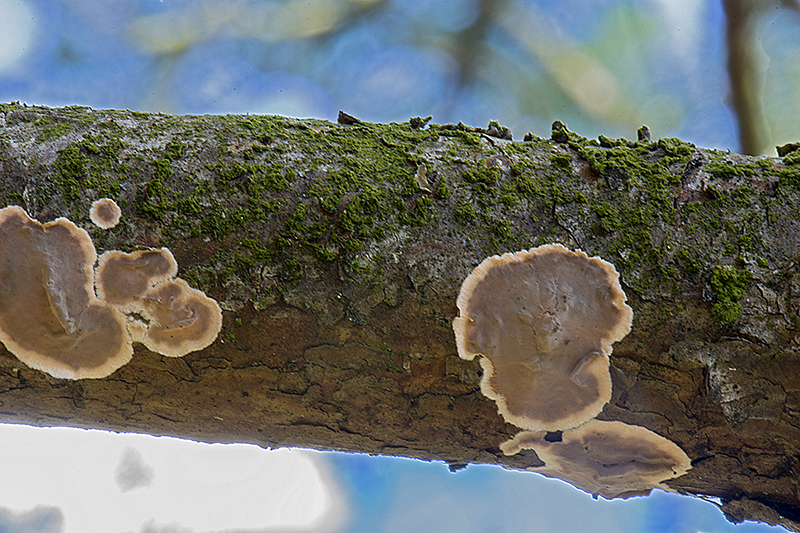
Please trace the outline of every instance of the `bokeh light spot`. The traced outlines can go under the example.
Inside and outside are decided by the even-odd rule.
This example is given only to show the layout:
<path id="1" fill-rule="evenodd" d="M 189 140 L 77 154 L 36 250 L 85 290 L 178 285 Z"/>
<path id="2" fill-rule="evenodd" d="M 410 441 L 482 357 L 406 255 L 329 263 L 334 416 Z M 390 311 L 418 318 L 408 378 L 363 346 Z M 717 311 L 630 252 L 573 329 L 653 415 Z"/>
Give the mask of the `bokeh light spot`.
<path id="1" fill-rule="evenodd" d="M 30 50 L 35 32 L 35 18 L 33 10 L 27 2 L 10 0 L 0 0 L 0 73 L 10 68 Z"/>

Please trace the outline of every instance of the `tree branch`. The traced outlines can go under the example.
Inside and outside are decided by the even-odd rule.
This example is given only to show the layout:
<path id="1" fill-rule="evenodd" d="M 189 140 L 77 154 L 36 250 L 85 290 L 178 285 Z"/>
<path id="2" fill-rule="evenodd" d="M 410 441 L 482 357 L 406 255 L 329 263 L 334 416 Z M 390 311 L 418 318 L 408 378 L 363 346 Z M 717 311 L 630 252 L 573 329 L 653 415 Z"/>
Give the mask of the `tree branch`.
<path id="1" fill-rule="evenodd" d="M 760 159 L 696 147 L 675 139 L 588 141 L 556 122 L 551 139 L 504 140 L 503 128 L 428 125 L 425 118 L 387 125 L 349 121 L 345 124 L 262 116 L 172 116 L 71 107 L 56 109 L 0 104 L 0 198 L 4 205 L 19 204 L 42 222 L 64 215 L 89 231 L 98 250 L 167 246 L 177 258 L 180 276 L 216 299 L 224 309 L 222 334 L 208 349 L 179 358 L 164 358 L 137 345 L 133 360 L 106 379 L 66 381 L 27 368 L 5 350 L 0 351 L 0 421 L 45 426 L 70 426 L 177 436 L 210 442 L 248 442 L 266 446 L 298 446 L 444 460 L 455 469 L 472 462 L 522 468 L 541 464 L 532 452 L 506 457 L 497 446 L 518 432 L 479 391 L 480 365 L 457 358 L 451 325 L 460 283 L 485 256 L 556 241 L 614 263 L 634 314 L 632 332 L 614 347 L 612 358 L 613 396 L 598 418 L 643 426 L 677 443 L 694 462 L 689 474 L 666 483 L 679 492 L 720 497 L 730 520 L 760 520 L 797 529 L 800 522 L 798 487 L 800 467 L 800 361 L 796 338 L 800 290 L 796 265 L 800 232 L 800 152 Z M 106 195 L 122 207 L 123 223 L 106 232 L 89 223 L 90 202 Z"/>

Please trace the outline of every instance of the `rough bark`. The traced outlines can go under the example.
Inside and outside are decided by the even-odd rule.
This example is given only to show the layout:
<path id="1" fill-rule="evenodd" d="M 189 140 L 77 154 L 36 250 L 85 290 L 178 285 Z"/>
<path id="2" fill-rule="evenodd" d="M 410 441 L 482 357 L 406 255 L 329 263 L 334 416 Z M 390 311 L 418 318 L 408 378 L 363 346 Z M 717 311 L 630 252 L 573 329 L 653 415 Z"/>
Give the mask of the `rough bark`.
<path id="1" fill-rule="evenodd" d="M 99 250 L 167 246 L 175 253 L 181 276 L 219 301 L 224 310 L 223 332 L 213 346 L 182 358 L 164 358 L 138 346 L 132 362 L 105 379 L 66 381 L 30 369 L 0 347 L 0 421 L 45 426 L 69 426 L 176 436 L 211 442 L 248 442 L 270 447 L 294 446 L 444 460 L 454 468 L 473 462 L 520 468 L 541 464 L 533 453 L 505 457 L 497 446 L 517 433 L 479 391 L 480 365 L 457 358 L 451 324 L 461 280 L 486 256 L 556 241 L 615 263 L 634 313 L 632 332 L 615 346 L 612 360 L 613 398 L 598 418 L 645 426 L 680 445 L 693 460 L 693 470 L 667 484 L 683 493 L 719 497 L 730 520 L 758 520 L 800 529 L 800 355 L 796 336 L 800 298 L 800 275 L 796 271 L 800 233 L 800 151 L 778 158 L 749 158 L 726 152 L 701 149 L 675 139 L 587 141 L 555 123 L 552 138 L 511 142 L 504 128 L 427 125 L 424 118 L 391 125 L 369 124 L 343 116 L 340 124 L 264 116 L 172 116 L 78 108 L 53 109 L 0 104 L 0 203 L 21 205 L 42 222 L 64 215 L 88 230 Z M 112 196 L 123 209 L 123 223 L 108 232 L 90 225 L 88 213 L 92 200 Z"/>

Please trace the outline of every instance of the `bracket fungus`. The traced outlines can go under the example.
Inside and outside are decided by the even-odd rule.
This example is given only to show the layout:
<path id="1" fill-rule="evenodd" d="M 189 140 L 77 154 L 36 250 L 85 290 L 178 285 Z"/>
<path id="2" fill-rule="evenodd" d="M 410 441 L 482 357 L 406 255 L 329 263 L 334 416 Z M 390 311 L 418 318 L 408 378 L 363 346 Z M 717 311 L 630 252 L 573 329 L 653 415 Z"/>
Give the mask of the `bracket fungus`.
<path id="1" fill-rule="evenodd" d="M 167 356 L 179 357 L 206 347 L 216 339 L 221 328 L 221 309 L 215 301 L 176 276 L 177 264 L 169 249 L 139 251 L 129 254 L 115 250 L 103 253 L 95 272 L 96 252 L 88 233 L 64 218 L 43 224 L 30 218 L 21 207 L 11 206 L 0 210 L 0 341 L 25 364 L 59 378 L 79 379 L 106 377 L 132 359 L 132 342 L 141 342 L 149 349 Z"/>
<path id="2" fill-rule="evenodd" d="M 114 227 L 119 223 L 121 216 L 121 211 L 117 204 L 111 199 L 107 198 L 103 198 L 93 202 L 90 211 L 90 218 L 94 224 L 103 229 L 110 229 Z"/>
<path id="3" fill-rule="evenodd" d="M 218 303 L 180 278 L 173 279 L 177 272 L 177 263 L 169 249 L 135 251 L 129 254 L 115 250 L 101 255 L 97 269 L 97 291 L 100 298 L 119 308 L 128 318 L 128 330 L 135 341 L 143 343 L 148 349 L 170 357 L 181 357 L 193 351 L 201 350 L 211 344 L 221 329 L 221 310 Z"/>
<path id="4" fill-rule="evenodd" d="M 136 307 L 136 301 L 158 283 L 174 278 L 177 273 L 177 263 L 169 249 L 163 248 L 156 250 L 141 250 L 130 253 L 125 253 L 117 250 L 107 251 L 100 256 L 96 271 L 97 275 L 96 286 L 98 297 L 109 303 L 125 310 Z"/>
<path id="5" fill-rule="evenodd" d="M 205 348 L 217 337 L 221 328 L 221 310 L 216 301 L 208 297 L 201 291 L 191 288 L 185 280 L 179 278 L 160 284 L 146 293 L 142 299 L 143 305 L 142 314 L 149 318 L 150 323 L 141 342 L 150 350 L 172 357 L 181 357 L 187 353 Z"/>
<path id="6" fill-rule="evenodd" d="M 497 402 L 499 412 L 506 421 L 527 430 L 499 445 L 505 455 L 513 455 L 524 449 L 533 449 L 545 465 L 527 469 L 566 481 L 595 495 L 611 498 L 648 494 L 653 488 L 670 489 L 661 482 L 684 474 L 692 467 L 689 458 L 678 445 L 643 427 L 594 419 L 611 397 L 609 358 L 612 344 L 624 338 L 630 330 L 633 313 L 620 286 L 618 273 L 610 262 L 550 243 L 535 249 L 486 258 L 464 281 L 457 302 L 460 314 L 453 323 L 459 357 L 470 360 L 481 354 L 483 394 Z"/>
<path id="7" fill-rule="evenodd" d="M 505 455 L 513 455 L 524 449 L 532 449 L 546 465 L 527 469 L 552 477 L 564 480 L 589 493 L 609 499 L 617 497 L 628 497 L 649 494 L 653 488 L 672 490 L 661 482 L 686 474 L 691 467 L 690 459 L 683 450 L 674 443 L 645 428 L 614 421 L 591 420 L 578 427 L 563 431 L 560 439 L 551 439 L 546 432 L 522 432 L 513 439 L 500 445 Z"/>
<path id="8" fill-rule="evenodd" d="M 74 379 L 104 377 L 126 363 L 132 358 L 132 342 L 126 331 L 124 318 L 118 310 L 95 296 L 93 267 L 97 254 L 88 233 L 64 218 L 43 224 L 30 218 L 21 207 L 11 206 L 0 210 L 0 339 L 8 350 L 29 366 L 60 378 Z"/>
<path id="9" fill-rule="evenodd" d="M 498 410 L 507 422 L 531 431 L 554 431 L 574 427 L 595 417 L 611 397 L 611 382 L 608 357 L 613 343 L 619 341 L 630 331 L 632 311 L 620 286 L 614 266 L 596 257 L 589 257 L 580 250 L 573 252 L 558 244 L 549 244 L 528 250 L 488 257 L 463 282 L 457 302 L 460 313 L 453 325 L 459 357 L 470 360 L 480 354 L 483 371 L 481 386 L 482 393 L 497 402 Z"/>

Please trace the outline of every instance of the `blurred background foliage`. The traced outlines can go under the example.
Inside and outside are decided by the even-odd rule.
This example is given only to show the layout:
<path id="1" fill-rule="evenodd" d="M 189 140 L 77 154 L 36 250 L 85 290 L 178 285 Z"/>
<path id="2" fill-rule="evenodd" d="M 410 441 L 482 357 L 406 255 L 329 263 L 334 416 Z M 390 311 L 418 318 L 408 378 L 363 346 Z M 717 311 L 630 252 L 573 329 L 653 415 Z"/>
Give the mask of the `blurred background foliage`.
<path id="1" fill-rule="evenodd" d="M 748 25 L 756 73 L 747 83 L 755 89 L 766 125 L 757 148 L 744 151 L 774 153 L 772 146 L 800 140 L 800 18 L 786 0 L 266 0 L 0 0 L 0 100 L 57 106 L 74 104 L 182 114 L 209 113 L 278 114 L 334 120 L 339 109 L 364 120 L 386 122 L 431 115 L 437 123 L 458 122 L 484 127 L 491 119 L 511 128 L 518 140 L 528 131 L 548 137 L 553 120 L 564 120 L 572 130 L 592 138 L 600 134 L 633 138 L 638 127 L 647 123 L 655 137 L 677 136 L 705 147 L 742 149 L 739 133 L 742 111 L 733 106 L 727 67 L 726 12 L 722 4 L 758 5 Z"/>

